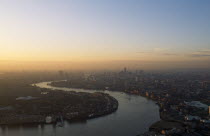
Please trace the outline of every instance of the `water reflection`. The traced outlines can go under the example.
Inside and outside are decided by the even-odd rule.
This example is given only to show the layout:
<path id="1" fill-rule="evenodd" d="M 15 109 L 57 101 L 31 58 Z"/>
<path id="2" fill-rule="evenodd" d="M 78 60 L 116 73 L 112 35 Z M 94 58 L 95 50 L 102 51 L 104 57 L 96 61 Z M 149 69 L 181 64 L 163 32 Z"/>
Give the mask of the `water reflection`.
<path id="1" fill-rule="evenodd" d="M 152 101 L 146 99 L 142 97 L 134 95 L 130 95 L 120 92 L 102 91 L 109 94 L 114 97 L 118 100 L 119 104 L 118 110 L 112 114 L 97 118 L 81 122 L 71 122 L 65 121 L 63 127 L 59 127 L 56 125 L 25 125 L 16 127 L 12 127 L 2 126 L 1 128 L 0 135 L 5 136 L 70 136 L 68 135 L 77 136 L 114 136 L 118 135 L 123 136 L 134 136 L 147 130 L 151 124 L 159 120 L 159 109 L 157 105 Z M 47 85 L 50 82 L 43 82 L 36 85 L 42 88 L 58 89 L 66 91 L 89 92 L 96 92 L 94 91 L 81 89 L 63 88 L 54 87 Z"/>
<path id="2" fill-rule="evenodd" d="M 0 127 L 0 131 L 2 135 L 6 135 L 7 130 L 7 126 L 3 125 L 1 126 Z"/>

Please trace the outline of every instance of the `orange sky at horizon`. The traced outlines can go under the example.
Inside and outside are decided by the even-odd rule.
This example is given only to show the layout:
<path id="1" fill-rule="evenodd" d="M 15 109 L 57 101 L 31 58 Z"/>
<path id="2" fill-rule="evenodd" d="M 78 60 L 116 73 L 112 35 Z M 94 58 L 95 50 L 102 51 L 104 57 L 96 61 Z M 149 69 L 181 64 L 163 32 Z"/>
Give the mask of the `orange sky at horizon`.
<path id="1" fill-rule="evenodd" d="M 129 69 L 135 70 L 139 69 L 148 70 L 159 70 L 180 69 L 184 69 L 188 68 L 193 69 L 193 68 L 202 69 L 210 69 L 210 67 L 209 60 L 203 61 L 174 61 L 146 61 L 130 60 L 128 61 L 124 60 L 119 60 L 117 61 L 85 61 L 81 62 L 61 61 L 0 61 L 0 71 L 24 71 L 22 70 L 31 71 L 40 71 L 69 70 L 118 70 L 123 69 L 121 68 L 126 67 Z"/>

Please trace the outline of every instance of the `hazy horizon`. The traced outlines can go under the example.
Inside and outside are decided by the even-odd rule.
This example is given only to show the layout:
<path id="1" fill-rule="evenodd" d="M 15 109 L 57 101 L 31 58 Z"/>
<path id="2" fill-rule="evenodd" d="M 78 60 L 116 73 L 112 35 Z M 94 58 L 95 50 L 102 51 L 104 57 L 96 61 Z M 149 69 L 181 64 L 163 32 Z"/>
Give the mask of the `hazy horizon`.
<path id="1" fill-rule="evenodd" d="M 152 70 L 187 70 L 185 69 L 194 70 L 210 70 L 209 63 L 207 62 L 199 61 L 192 61 L 189 63 L 185 61 L 169 61 L 164 61 L 160 62 L 154 61 L 130 61 L 132 60 L 127 61 L 123 61 L 117 60 L 119 61 L 102 61 L 104 62 L 96 61 L 81 62 L 59 61 L 56 62 L 52 61 L 4 61 L 0 62 L 0 71 L 4 72 L 21 71 L 59 71 L 57 70 L 74 71 L 86 71 L 86 70 L 90 71 L 94 70 L 98 71 L 104 71 L 102 70 L 108 71 L 117 70 L 117 71 L 121 70 L 125 67 L 126 67 L 130 70 L 144 70 L 148 71 Z"/>

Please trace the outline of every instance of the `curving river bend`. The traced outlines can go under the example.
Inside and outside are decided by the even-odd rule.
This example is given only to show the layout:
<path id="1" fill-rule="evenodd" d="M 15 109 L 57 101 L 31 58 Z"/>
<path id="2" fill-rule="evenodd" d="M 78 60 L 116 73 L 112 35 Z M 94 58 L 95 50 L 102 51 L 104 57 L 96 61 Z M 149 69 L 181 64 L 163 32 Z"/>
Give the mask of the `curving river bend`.
<path id="1" fill-rule="evenodd" d="M 65 122 L 64 127 L 57 127 L 54 125 L 44 125 L 20 126 L 0 127 L 0 136 L 135 136 L 144 132 L 148 130 L 149 126 L 156 122 L 156 121 L 160 120 L 159 115 L 159 109 L 157 105 L 152 101 L 140 96 L 126 94 L 121 92 L 103 91 L 103 92 L 108 94 L 112 96 L 118 100 L 119 104 L 118 110 L 112 114 L 101 117 L 88 120 L 85 122 L 81 122 L 73 123 Z M 97 91 L 94 90 L 76 89 L 71 88 L 55 87 L 48 85 L 51 82 L 40 82 L 42 83 L 33 84 L 38 87 L 43 88 L 48 88 L 53 90 L 57 89 L 58 90 L 69 91 L 84 92 L 88 92 L 92 93 Z"/>

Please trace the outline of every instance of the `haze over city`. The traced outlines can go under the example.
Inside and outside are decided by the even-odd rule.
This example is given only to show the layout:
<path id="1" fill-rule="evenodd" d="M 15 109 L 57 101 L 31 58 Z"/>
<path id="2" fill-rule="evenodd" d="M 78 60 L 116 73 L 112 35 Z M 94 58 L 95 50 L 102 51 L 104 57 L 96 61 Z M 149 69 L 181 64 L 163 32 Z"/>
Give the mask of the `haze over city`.
<path id="1" fill-rule="evenodd" d="M 38 0 L 34 1 L 24 0 L 2 0 L 0 3 L 0 14 L 1 18 L 0 25 L 0 71 L 21 70 L 37 70 L 82 69 L 80 70 L 91 69 L 119 69 L 125 66 L 134 69 L 140 68 L 145 70 L 187 68 L 193 68 L 206 69 L 210 68 L 210 13 L 210 2 L 206 0 L 201 1 L 197 0 L 184 1 L 180 0 L 175 1 L 159 0 L 157 3 L 156 0 L 86 0 L 44 0 Z"/>
<path id="2" fill-rule="evenodd" d="M 210 136 L 210 0 L 0 0 L 0 136 Z"/>

